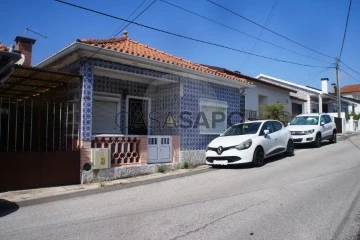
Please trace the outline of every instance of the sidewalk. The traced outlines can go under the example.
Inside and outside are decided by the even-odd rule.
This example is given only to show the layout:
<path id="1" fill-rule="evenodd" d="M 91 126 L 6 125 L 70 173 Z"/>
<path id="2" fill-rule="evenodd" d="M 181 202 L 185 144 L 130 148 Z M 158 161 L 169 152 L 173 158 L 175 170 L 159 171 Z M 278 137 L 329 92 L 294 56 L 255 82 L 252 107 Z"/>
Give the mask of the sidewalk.
<path id="1" fill-rule="evenodd" d="M 123 186 L 130 187 L 131 183 L 133 186 L 141 184 L 147 184 L 151 183 L 170 179 L 185 176 L 192 175 L 197 173 L 209 171 L 212 168 L 206 165 L 202 165 L 195 168 L 183 169 L 179 169 L 163 173 L 157 173 L 146 175 L 129 178 L 103 182 L 97 183 L 84 184 L 53 187 L 43 188 L 24 190 L 12 191 L 0 193 L 0 200 L 5 200 L 11 202 L 21 203 L 26 202 L 33 200 L 46 198 L 83 192 L 99 192 L 103 189 L 110 188 L 106 190 L 113 190 L 111 187 Z"/>
<path id="2" fill-rule="evenodd" d="M 0 193 L 0 200 L 4 200 L 19 203 L 23 203 L 38 199 L 50 198 L 55 199 L 56 196 L 64 195 L 63 199 L 72 194 L 80 193 L 89 192 L 87 194 L 95 193 L 105 191 L 110 191 L 114 189 L 113 187 L 121 188 L 122 187 L 127 187 L 136 186 L 142 184 L 146 184 L 185 176 L 203 172 L 210 171 L 211 167 L 204 165 L 202 165 L 195 168 L 185 169 L 179 169 L 172 171 L 164 173 L 157 173 L 129 178 L 115 180 L 97 183 L 85 184 L 63 186 L 34 189 L 14 191 Z M 342 141 L 356 135 L 360 135 L 360 132 L 349 132 L 342 134 L 338 134 L 338 141 Z"/>

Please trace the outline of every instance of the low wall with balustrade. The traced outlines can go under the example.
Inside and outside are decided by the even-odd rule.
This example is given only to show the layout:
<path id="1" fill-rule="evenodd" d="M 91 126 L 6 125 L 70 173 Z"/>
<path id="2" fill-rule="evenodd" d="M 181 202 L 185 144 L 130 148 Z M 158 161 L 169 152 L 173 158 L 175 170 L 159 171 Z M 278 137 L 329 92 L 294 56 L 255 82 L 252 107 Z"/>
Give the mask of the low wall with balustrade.
<path id="1" fill-rule="evenodd" d="M 86 163 L 92 164 L 91 153 L 91 148 L 106 148 L 110 149 L 110 155 L 111 167 L 108 169 L 102 169 L 94 171 L 93 170 L 87 171 L 82 170 L 83 182 L 90 182 L 116 179 L 121 178 L 153 173 L 157 171 L 156 164 L 148 164 L 148 139 L 152 137 L 146 135 L 136 136 L 103 134 L 93 136 L 91 141 L 83 141 L 81 145 L 81 170 Z M 168 169 L 176 168 L 180 163 L 180 138 L 177 136 L 166 136 L 171 138 L 171 158 L 169 162 L 165 163 L 158 163 L 166 165 Z"/>

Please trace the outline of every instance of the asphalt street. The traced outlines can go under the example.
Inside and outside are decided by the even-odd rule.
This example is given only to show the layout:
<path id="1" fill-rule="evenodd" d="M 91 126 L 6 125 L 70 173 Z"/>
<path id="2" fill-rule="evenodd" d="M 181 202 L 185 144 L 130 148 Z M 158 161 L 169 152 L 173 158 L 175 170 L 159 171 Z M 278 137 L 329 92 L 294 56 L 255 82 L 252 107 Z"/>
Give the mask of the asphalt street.
<path id="1" fill-rule="evenodd" d="M 248 166 L 222 168 L 193 175 L 121 189 L 37 204 L 21 207 L 0 217 L 0 239 L 180 239 L 265 239 L 269 240 L 294 239 L 359 239 L 360 217 L 360 136 L 357 135 L 335 144 L 326 144 L 318 149 L 302 147 L 296 150 L 295 156 L 273 158 L 262 168 L 252 168 Z"/>

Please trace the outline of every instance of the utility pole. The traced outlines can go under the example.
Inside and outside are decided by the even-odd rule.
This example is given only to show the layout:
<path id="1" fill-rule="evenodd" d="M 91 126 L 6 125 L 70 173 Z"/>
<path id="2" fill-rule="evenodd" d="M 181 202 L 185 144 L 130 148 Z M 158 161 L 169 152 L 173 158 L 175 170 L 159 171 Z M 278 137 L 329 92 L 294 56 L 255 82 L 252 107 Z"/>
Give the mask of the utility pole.
<path id="1" fill-rule="evenodd" d="M 337 106 L 338 118 L 341 118 L 341 105 L 340 90 L 338 74 L 339 68 L 339 58 L 336 58 L 335 64 L 336 72 L 336 76 L 337 92 Z"/>

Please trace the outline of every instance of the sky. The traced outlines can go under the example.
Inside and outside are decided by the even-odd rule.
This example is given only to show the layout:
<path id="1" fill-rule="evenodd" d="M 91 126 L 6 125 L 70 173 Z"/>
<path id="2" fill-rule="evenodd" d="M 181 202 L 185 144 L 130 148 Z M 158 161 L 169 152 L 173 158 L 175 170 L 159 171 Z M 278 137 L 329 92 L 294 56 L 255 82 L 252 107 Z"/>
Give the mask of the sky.
<path id="1" fill-rule="evenodd" d="M 193 62 L 227 68 L 254 77 L 263 74 L 300 84 L 321 89 L 321 78 L 329 77 L 329 84 L 336 82 L 335 65 L 335 58 L 340 56 L 350 0 L 186 0 L 119 0 L 115 1 L 103 0 L 65 0 L 65 1 L 124 19 L 133 19 L 139 15 L 135 22 L 177 34 L 222 46 L 220 47 L 170 35 L 132 24 L 126 27 L 129 38 L 176 56 Z M 37 39 L 33 49 L 32 61 L 34 66 L 51 55 L 75 41 L 82 38 L 107 39 L 118 33 L 117 37 L 121 37 L 124 22 L 63 4 L 53 0 L 1 0 L 0 5 L 2 12 L 0 18 L 0 42 L 7 46 L 13 45 L 16 35 Z M 360 84 L 360 13 L 360 0 L 352 1 L 346 35 L 340 61 L 340 70 L 339 74 L 340 86 L 351 84 Z M 27 28 L 47 37 L 45 38 L 26 29 Z M 256 23 L 247 22 L 242 16 Z M 293 62 L 297 64 L 286 63 L 281 61 Z M 262 56 L 252 56 L 246 53 Z M 272 31 L 259 27 L 263 26 Z M 303 47 L 293 42 L 300 43 Z"/>

